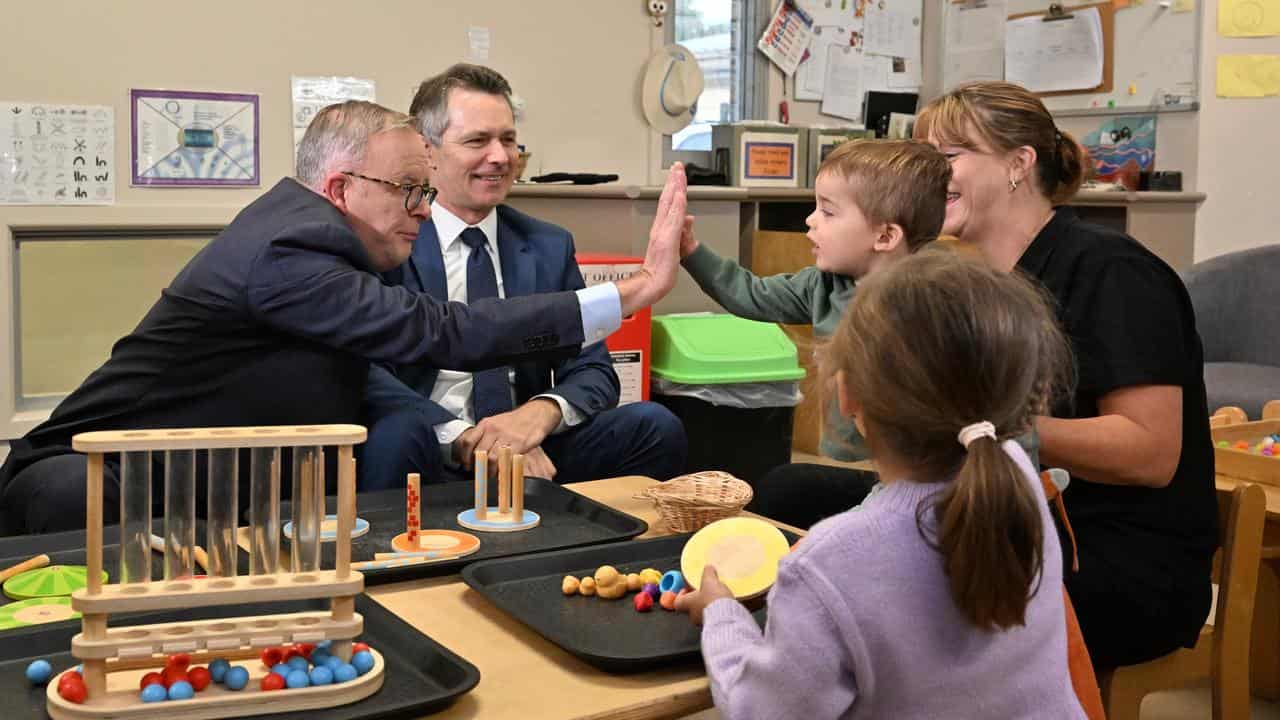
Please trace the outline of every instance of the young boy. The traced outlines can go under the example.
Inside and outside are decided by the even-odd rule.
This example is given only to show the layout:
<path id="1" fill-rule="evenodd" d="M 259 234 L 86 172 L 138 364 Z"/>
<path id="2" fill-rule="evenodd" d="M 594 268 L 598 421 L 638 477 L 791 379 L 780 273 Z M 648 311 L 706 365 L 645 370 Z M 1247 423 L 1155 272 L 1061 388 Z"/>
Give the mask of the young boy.
<path id="1" fill-rule="evenodd" d="M 759 321 L 812 325 L 819 339 L 831 336 L 852 297 L 856 282 L 936 239 L 944 221 L 951 167 L 944 155 L 926 143 L 907 140 L 855 140 L 836 147 L 822 163 L 815 183 L 816 209 L 806 220 L 816 264 L 797 272 L 761 278 L 698 243 L 691 232 L 686 232 L 680 248 L 683 266 L 706 293 L 732 314 Z M 783 466 L 761 479 L 754 479 L 755 499 L 750 509 L 801 527 L 859 503 L 874 482 L 872 474 L 823 466 Z M 821 446 L 822 454 L 841 460 L 861 460 L 869 455 L 854 426 L 827 407 Z M 808 487 L 824 486 L 819 494 L 796 491 L 800 483 Z"/>

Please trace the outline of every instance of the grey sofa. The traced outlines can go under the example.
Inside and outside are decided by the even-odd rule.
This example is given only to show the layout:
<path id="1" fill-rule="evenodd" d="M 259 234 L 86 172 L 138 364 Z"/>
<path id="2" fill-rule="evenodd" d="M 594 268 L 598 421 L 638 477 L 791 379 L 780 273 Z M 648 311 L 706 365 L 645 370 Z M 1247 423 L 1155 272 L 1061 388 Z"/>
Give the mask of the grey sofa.
<path id="1" fill-rule="evenodd" d="M 1206 388 L 1210 413 L 1223 406 L 1232 405 L 1242 407 L 1251 419 L 1259 419 L 1263 404 L 1280 397 L 1280 243 L 1224 255 L 1195 264 L 1182 274 L 1195 309 L 1197 324 L 1204 348 Z"/>

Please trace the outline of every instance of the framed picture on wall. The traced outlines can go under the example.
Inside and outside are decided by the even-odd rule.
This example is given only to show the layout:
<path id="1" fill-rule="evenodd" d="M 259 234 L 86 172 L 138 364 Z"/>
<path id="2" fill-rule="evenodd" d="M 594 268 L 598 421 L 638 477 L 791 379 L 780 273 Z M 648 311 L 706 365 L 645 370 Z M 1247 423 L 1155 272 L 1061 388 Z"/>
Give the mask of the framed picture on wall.
<path id="1" fill-rule="evenodd" d="M 258 94 L 243 94 L 133 89 L 131 93 L 132 132 L 132 186 L 256 186 L 260 185 L 259 98 Z"/>

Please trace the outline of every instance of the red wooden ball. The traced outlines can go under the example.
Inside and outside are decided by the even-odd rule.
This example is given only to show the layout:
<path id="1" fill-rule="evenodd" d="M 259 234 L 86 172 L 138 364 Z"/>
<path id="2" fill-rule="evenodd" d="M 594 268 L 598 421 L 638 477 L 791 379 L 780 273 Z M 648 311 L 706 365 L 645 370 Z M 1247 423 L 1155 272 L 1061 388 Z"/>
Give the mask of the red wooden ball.
<path id="1" fill-rule="evenodd" d="M 277 673 L 271 672 L 264 676 L 260 683 L 260 689 L 265 691 L 282 690 L 285 686 L 285 678 Z"/>
<path id="2" fill-rule="evenodd" d="M 193 667 L 187 673 L 189 682 L 195 691 L 202 691 L 213 681 L 209 670 L 205 667 Z"/>

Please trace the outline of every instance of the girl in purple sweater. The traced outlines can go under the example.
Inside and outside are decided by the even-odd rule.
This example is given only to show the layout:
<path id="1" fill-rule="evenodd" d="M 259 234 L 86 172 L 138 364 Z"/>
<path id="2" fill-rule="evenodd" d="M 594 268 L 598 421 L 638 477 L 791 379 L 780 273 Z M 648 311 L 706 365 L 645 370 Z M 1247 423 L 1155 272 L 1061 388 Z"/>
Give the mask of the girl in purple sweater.
<path id="1" fill-rule="evenodd" d="M 764 633 L 708 566 L 696 591 L 676 603 L 702 625 L 702 648 L 716 705 L 726 718 L 1085 718 L 1068 675 L 1060 548 L 1041 485 L 1029 460 L 1012 438 L 1025 432 L 1068 380 L 1069 349 L 1043 296 L 1018 274 L 1001 274 L 952 252 L 927 250 L 897 263 L 863 284 L 825 351 L 824 373 L 835 383 L 842 413 L 853 418 L 876 459 L 881 482 L 860 506 L 819 523 L 779 566 Z"/>

